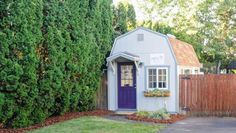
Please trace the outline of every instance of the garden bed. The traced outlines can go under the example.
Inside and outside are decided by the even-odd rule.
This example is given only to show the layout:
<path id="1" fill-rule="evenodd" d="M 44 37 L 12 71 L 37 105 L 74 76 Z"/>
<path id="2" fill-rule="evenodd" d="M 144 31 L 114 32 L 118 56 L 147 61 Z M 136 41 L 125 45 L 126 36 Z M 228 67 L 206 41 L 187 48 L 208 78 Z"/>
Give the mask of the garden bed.
<path id="1" fill-rule="evenodd" d="M 111 111 L 103 110 L 93 110 L 95 111 L 81 112 L 75 112 L 65 113 L 64 115 L 51 117 L 45 120 L 43 123 L 34 125 L 29 127 L 23 128 L 12 129 L 8 128 L 3 128 L 2 124 L 0 124 L 1 125 L 0 129 L 0 133 L 21 133 L 31 130 L 36 129 L 50 125 L 60 122 L 67 121 L 65 120 L 70 120 L 76 118 L 78 118 L 84 116 L 102 116 L 110 114 L 112 114 L 112 112 Z"/>
<path id="2" fill-rule="evenodd" d="M 184 115 L 176 114 L 172 114 L 170 115 L 170 119 L 166 120 L 162 120 L 153 118 L 151 118 L 144 116 L 140 116 L 135 113 L 130 115 L 129 116 L 128 114 L 127 119 L 131 120 L 140 121 L 148 122 L 159 123 L 171 124 L 177 121 L 185 119 L 185 116 Z"/>

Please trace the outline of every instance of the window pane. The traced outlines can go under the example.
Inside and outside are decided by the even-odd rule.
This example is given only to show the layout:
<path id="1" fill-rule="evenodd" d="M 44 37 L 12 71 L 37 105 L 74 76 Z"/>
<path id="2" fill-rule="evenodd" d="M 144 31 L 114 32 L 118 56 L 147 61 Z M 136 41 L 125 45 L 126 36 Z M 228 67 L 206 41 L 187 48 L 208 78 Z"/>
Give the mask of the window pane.
<path id="1" fill-rule="evenodd" d="M 156 76 L 153 76 L 153 81 L 156 82 L 157 80 Z"/>
<path id="2" fill-rule="evenodd" d="M 127 80 L 124 80 L 124 86 L 126 86 L 127 82 Z"/>
<path id="3" fill-rule="evenodd" d="M 148 74 L 151 75 L 152 75 L 152 69 L 149 69 Z"/>
<path id="4" fill-rule="evenodd" d="M 133 85 L 133 80 L 126 80 L 129 82 L 127 83 L 130 87 L 130 85 Z"/>
<path id="5" fill-rule="evenodd" d="M 166 81 L 166 76 L 163 76 L 163 81 Z"/>
<path id="6" fill-rule="evenodd" d="M 149 76 L 149 82 L 150 82 L 154 81 L 152 80 L 152 76 Z"/>
<path id="7" fill-rule="evenodd" d="M 159 75 L 162 75 L 162 69 L 159 69 L 158 71 Z"/>
<path id="8" fill-rule="evenodd" d="M 167 79 L 168 71 L 167 70 L 169 69 L 158 69 L 158 88 L 167 88 Z"/>
<path id="9" fill-rule="evenodd" d="M 163 88 L 162 83 L 163 82 L 158 82 L 158 86 L 159 88 Z"/>
<path id="10" fill-rule="evenodd" d="M 157 82 L 153 82 L 153 88 L 157 88 Z"/>
<path id="11" fill-rule="evenodd" d="M 156 73 L 156 69 L 153 69 L 153 75 L 156 76 L 157 74 Z"/>
<path id="12" fill-rule="evenodd" d="M 164 88 L 168 87 L 166 86 L 166 82 L 163 82 L 163 88 Z"/>
<path id="13" fill-rule="evenodd" d="M 125 84 L 124 80 L 121 80 L 121 86 L 124 86 Z"/>
<path id="14" fill-rule="evenodd" d="M 163 75 L 166 75 L 166 69 L 163 69 Z"/>
<path id="15" fill-rule="evenodd" d="M 148 69 L 148 87 L 151 88 L 157 88 L 157 70 L 155 69 Z"/>
<path id="16" fill-rule="evenodd" d="M 152 88 L 152 83 L 150 81 L 149 86 L 149 88 Z"/>
<path id="17" fill-rule="evenodd" d="M 121 85 L 122 87 L 127 86 L 133 86 L 133 65 L 121 65 Z"/>

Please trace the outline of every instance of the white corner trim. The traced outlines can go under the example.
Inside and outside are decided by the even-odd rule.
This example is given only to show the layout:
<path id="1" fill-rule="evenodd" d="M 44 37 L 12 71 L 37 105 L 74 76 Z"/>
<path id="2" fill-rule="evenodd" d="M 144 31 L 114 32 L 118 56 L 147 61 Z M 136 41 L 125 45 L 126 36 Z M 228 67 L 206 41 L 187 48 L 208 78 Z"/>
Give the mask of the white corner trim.
<path id="1" fill-rule="evenodd" d="M 113 73 L 114 75 L 115 73 L 115 69 L 114 65 L 112 61 L 110 61 L 107 63 L 111 66 Z"/>
<path id="2" fill-rule="evenodd" d="M 139 68 L 138 67 L 139 61 L 134 61 L 134 65 L 135 63 L 137 73 L 136 74 L 140 73 L 139 72 Z"/>

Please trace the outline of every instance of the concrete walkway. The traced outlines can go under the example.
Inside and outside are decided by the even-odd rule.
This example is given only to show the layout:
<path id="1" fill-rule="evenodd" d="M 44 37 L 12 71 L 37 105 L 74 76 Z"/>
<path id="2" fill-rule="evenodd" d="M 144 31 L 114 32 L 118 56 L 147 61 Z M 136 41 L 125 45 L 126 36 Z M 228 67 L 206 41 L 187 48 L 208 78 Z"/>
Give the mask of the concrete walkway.
<path id="1" fill-rule="evenodd" d="M 226 117 L 222 118 L 214 117 L 191 117 L 186 119 L 175 123 L 170 125 L 166 128 L 161 131 L 160 133 L 236 133 L 236 118 L 230 118 Z"/>

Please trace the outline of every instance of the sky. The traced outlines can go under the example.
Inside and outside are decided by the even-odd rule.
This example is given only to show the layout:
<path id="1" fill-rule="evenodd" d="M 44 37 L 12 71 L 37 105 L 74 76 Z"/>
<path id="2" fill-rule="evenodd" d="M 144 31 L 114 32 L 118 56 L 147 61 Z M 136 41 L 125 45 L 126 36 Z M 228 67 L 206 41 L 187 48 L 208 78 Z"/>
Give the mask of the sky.
<path id="1" fill-rule="evenodd" d="M 159 19 L 160 21 L 161 17 L 160 19 L 155 13 L 153 14 L 148 15 L 150 16 L 144 15 L 146 14 L 142 12 L 140 8 L 140 4 L 141 5 L 145 3 L 145 0 L 113 0 L 113 4 L 116 5 L 118 5 L 119 2 L 132 4 L 134 6 L 136 14 L 136 19 L 137 21 L 141 21 L 150 19 L 151 16 L 152 20 L 157 20 Z M 178 9 L 171 9 L 173 13 L 176 13 Z M 150 3 L 145 6 L 150 6 L 150 8 L 154 5 L 149 5 Z M 165 9 L 168 10 L 170 9 Z"/>

